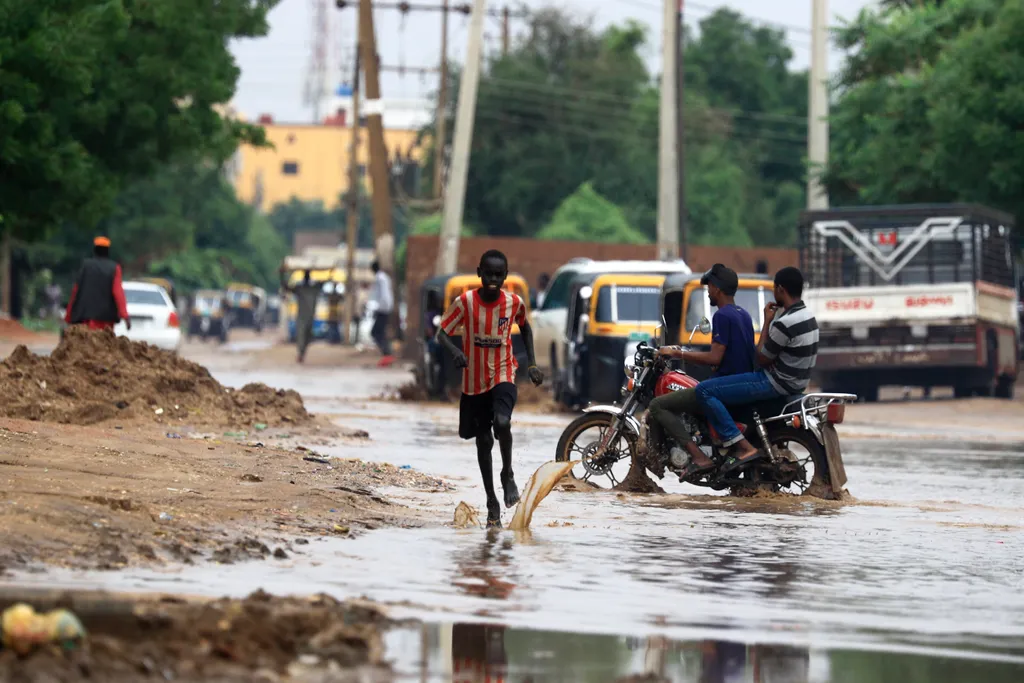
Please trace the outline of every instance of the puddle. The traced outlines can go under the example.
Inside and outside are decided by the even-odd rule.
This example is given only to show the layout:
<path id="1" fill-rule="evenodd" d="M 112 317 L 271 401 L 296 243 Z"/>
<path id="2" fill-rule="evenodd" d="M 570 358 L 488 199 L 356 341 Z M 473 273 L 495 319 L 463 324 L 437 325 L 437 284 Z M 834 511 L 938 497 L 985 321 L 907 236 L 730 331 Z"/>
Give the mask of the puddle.
<path id="1" fill-rule="evenodd" d="M 892 651 L 846 649 L 825 644 L 789 645 L 772 640 L 743 642 L 717 638 L 670 640 L 658 636 L 645 638 L 509 628 L 498 625 L 472 623 L 454 623 L 402 629 L 386 635 L 387 656 L 393 660 L 397 680 L 446 683 L 551 682 L 584 681 L 588 683 L 660 682 L 685 683 L 959 683 L 963 682 L 1016 683 L 1024 678 L 1024 657 L 982 658 L 965 656 L 956 646 L 927 650 L 910 648 Z"/>

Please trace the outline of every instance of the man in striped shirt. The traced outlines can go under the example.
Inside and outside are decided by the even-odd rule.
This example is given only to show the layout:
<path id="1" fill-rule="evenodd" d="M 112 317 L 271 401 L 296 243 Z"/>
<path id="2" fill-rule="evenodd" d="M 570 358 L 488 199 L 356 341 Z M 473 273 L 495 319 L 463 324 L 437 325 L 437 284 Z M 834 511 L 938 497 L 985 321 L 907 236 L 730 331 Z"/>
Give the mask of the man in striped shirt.
<path id="1" fill-rule="evenodd" d="M 512 450 L 511 417 L 517 399 L 516 376 L 517 364 L 512 346 L 511 331 L 513 324 L 518 326 L 527 351 L 530 379 L 538 387 L 543 381 L 543 373 L 536 367 L 532 330 L 526 316 L 526 304 L 518 295 L 501 289 L 508 275 L 508 259 L 498 250 L 489 250 L 482 255 L 477 272 L 482 284 L 480 288 L 465 293 L 456 298 L 442 317 L 437 339 L 451 354 L 456 366 L 463 369 L 463 388 L 460 404 L 460 438 L 476 440 L 478 460 L 487 497 L 488 527 L 499 527 L 501 507 L 494 490 L 492 467 L 492 447 L 497 436 L 502 459 L 501 480 L 506 508 L 514 505 L 520 500 L 512 469 Z M 461 348 L 450 338 L 462 329 Z"/>
<path id="2" fill-rule="evenodd" d="M 756 359 L 761 371 L 711 379 L 699 384 L 696 390 L 698 401 L 725 447 L 731 447 L 729 455 L 721 470 L 723 474 L 742 468 L 764 457 L 764 453 L 756 449 L 743 437 L 725 406 L 747 404 L 801 393 L 807 388 L 817 355 L 819 335 L 817 321 L 801 300 L 804 283 L 803 275 L 796 267 L 786 267 L 777 272 L 774 279 L 775 302 L 767 304 L 764 311 L 764 320 L 757 348 Z"/>

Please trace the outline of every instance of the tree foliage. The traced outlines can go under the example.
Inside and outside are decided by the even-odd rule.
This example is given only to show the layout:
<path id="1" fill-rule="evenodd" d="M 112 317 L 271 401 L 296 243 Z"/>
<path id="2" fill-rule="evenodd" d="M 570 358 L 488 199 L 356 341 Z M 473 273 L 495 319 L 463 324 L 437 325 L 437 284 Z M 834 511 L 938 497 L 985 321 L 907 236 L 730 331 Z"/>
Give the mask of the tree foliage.
<path id="1" fill-rule="evenodd" d="M 634 244 L 642 244 L 650 242 L 646 236 L 631 226 L 620 208 L 596 192 L 590 183 L 584 183 L 556 209 L 550 223 L 537 233 L 537 239 L 558 240 L 574 240 L 613 243 Z"/>
<path id="2" fill-rule="evenodd" d="M 840 78 L 833 118 L 830 163 L 825 178 L 831 194 L 842 201 L 868 203 L 963 201 L 985 203 L 1024 216 L 1024 140 L 1020 132 L 1024 106 L 1024 0 L 950 0 L 946 2 L 894 3 L 880 10 L 866 10 L 838 33 L 839 44 L 851 53 Z"/>
<path id="3" fill-rule="evenodd" d="M 466 222 L 485 227 L 488 234 L 532 237 L 549 235 L 556 211 L 585 184 L 645 240 L 653 240 L 656 226 L 659 92 L 656 75 L 648 72 L 641 54 L 650 49 L 648 29 L 632 22 L 597 31 L 591 22 L 554 8 L 532 14 L 527 33 L 515 42 L 508 54 L 487 63 L 481 76 L 466 201 Z M 792 55 L 781 31 L 757 27 L 732 10 L 719 10 L 702 21 L 699 34 L 688 38 L 685 56 L 687 87 L 684 104 L 687 196 L 691 233 L 697 242 L 739 244 L 788 244 L 794 239 L 796 214 L 802 206 L 805 173 L 807 77 L 788 68 Z M 449 127 L 454 126 L 455 95 L 447 114 Z M 454 73 L 450 90 L 457 95 L 459 76 Z"/>
<path id="4" fill-rule="evenodd" d="M 165 164 L 195 154 L 218 163 L 232 153 L 240 141 L 263 143 L 263 129 L 223 118 L 216 107 L 231 100 L 239 73 L 227 46 L 228 39 L 266 34 L 266 13 L 278 0 L 243 0 L 152 2 L 145 0 L 40 0 L 32 2 L 0 0 L 0 86 L 5 98 L 0 104 L 0 211 L 6 227 L 23 239 L 42 239 L 52 228 L 69 221 L 89 227 L 105 215 L 122 185 L 147 176 Z"/>

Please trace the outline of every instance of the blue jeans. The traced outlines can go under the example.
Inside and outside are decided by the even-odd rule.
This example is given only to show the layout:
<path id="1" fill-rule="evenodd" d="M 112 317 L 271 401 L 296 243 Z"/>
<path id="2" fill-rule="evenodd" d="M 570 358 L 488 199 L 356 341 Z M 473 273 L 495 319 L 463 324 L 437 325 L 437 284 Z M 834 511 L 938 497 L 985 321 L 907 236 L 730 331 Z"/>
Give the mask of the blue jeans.
<path id="1" fill-rule="evenodd" d="M 696 389 L 697 400 L 725 446 L 730 446 L 741 440 L 742 436 L 733 419 L 724 405 L 741 405 L 776 398 L 781 395 L 770 382 L 765 371 L 759 371 L 709 379 L 700 383 Z"/>

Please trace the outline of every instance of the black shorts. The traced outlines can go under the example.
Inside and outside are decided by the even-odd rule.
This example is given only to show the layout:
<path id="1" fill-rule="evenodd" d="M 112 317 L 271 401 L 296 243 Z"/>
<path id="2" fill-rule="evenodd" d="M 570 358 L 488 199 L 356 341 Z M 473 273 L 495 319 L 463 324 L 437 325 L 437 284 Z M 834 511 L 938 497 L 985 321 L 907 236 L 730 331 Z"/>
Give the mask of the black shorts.
<path id="1" fill-rule="evenodd" d="M 473 439 L 490 431 L 494 423 L 494 416 L 503 415 L 511 419 L 517 398 L 517 387 L 514 383 L 502 382 L 485 393 L 474 395 L 462 394 L 460 402 L 460 415 L 459 434 L 462 439 Z"/>

